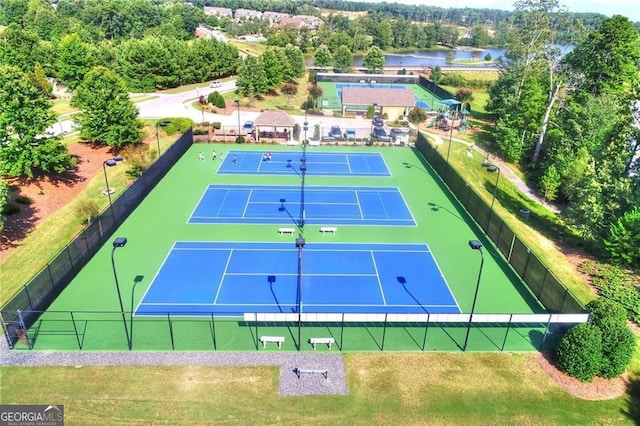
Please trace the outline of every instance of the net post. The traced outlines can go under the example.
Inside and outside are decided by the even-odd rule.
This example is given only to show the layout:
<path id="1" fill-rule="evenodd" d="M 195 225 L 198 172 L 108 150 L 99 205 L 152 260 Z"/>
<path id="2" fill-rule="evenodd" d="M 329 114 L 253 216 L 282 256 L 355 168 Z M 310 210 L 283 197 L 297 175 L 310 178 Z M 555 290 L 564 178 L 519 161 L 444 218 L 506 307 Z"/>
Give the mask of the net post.
<path id="1" fill-rule="evenodd" d="M 504 351 L 504 347 L 505 348 L 508 335 L 512 321 L 513 314 L 510 314 L 508 324 L 507 322 L 507 327 L 501 350 L 501 352 Z"/>
<path id="2" fill-rule="evenodd" d="M 383 325 L 383 332 L 381 344 L 381 351 L 384 351 L 384 347 L 386 332 L 387 323 L 387 319 L 388 313 L 385 313 L 385 317 Z"/>
<path id="3" fill-rule="evenodd" d="M 79 336 L 78 331 L 73 313 L 72 311 L 69 311 L 76 338 L 78 344 L 79 350 L 82 350 L 82 344 Z"/>
<path id="4" fill-rule="evenodd" d="M 341 323 L 340 342 L 340 346 L 342 352 L 343 350 L 343 344 L 344 326 L 344 311 L 341 315 Z"/>
<path id="5" fill-rule="evenodd" d="M 425 330 L 423 338 L 422 349 L 423 353 L 425 351 L 426 345 L 427 335 L 429 327 L 430 314 L 428 312 L 427 314 L 427 318 L 425 324 Z"/>
<path id="6" fill-rule="evenodd" d="M 170 312 L 167 312 L 167 316 L 170 334 L 172 349 L 173 350 L 175 350 L 174 337 L 173 331 L 171 318 L 170 316 Z"/>
<path id="7" fill-rule="evenodd" d="M 258 337 L 259 337 L 258 332 L 258 321 L 257 312 L 255 315 L 255 336 L 254 343 L 257 351 L 259 350 Z"/>
<path id="8" fill-rule="evenodd" d="M 211 313 L 211 324 L 212 336 L 213 346 L 214 350 L 217 350 L 216 334 L 215 325 L 214 315 L 212 311 Z"/>

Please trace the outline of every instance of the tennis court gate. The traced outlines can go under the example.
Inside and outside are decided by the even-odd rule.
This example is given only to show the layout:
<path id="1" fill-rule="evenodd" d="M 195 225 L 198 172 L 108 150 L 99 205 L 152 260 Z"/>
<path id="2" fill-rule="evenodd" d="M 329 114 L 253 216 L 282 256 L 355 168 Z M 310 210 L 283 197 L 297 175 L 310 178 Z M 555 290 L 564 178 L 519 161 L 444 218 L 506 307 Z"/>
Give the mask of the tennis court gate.
<path id="1" fill-rule="evenodd" d="M 411 341 L 420 350 L 467 350 L 467 338 L 473 350 L 504 351 L 530 350 L 532 346 L 541 351 L 549 340 L 553 341 L 552 345 L 574 325 L 588 322 L 591 316 L 587 313 L 571 314 L 429 314 L 404 314 L 308 313 L 244 313 L 245 322 L 255 327 L 255 336 L 271 336 L 284 325 L 290 328 L 304 327 L 306 339 L 298 338 L 297 347 L 300 351 L 305 340 L 311 344 L 315 341 L 332 342 L 342 351 L 347 350 L 355 351 L 367 349 L 353 331 L 355 327 L 367 329 L 361 335 L 368 335 L 368 339 L 375 343 L 374 348 L 384 352 L 386 342 L 390 341 L 391 350 L 400 350 L 404 349 L 399 340 L 405 335 L 411 335 Z M 345 329 L 353 336 L 345 340 Z M 431 348 L 427 348 L 430 340 L 434 340 Z M 550 335 L 557 339 L 549 339 Z M 300 329 L 297 336 L 301 336 Z"/>
<path id="2" fill-rule="evenodd" d="M 570 291 L 507 224 L 498 216 L 494 214 L 488 203 L 484 201 L 431 144 L 427 140 L 423 133 L 419 133 L 415 146 L 464 207 L 468 213 L 484 231 L 520 277 L 547 310 L 552 313 L 581 313 L 585 311 L 584 307 Z"/>
<path id="3" fill-rule="evenodd" d="M 115 231 L 189 148 L 193 143 L 193 130 L 189 129 L 183 134 L 140 176 L 118 196 L 113 199 L 110 208 L 108 207 L 86 227 L 36 274 L 0 310 L 0 320 L 5 338 L 10 348 L 19 340 L 24 339 L 24 333 L 37 319 L 40 311 L 45 311 L 76 275 L 111 237 Z"/>

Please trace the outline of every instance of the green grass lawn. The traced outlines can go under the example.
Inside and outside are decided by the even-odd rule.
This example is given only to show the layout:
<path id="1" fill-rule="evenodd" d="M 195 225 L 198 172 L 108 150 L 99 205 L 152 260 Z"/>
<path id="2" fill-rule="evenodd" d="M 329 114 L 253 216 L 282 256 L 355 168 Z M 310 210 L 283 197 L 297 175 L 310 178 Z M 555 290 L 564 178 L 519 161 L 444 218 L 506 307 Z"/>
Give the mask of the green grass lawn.
<path id="1" fill-rule="evenodd" d="M 145 424 L 187 425 L 196 424 L 281 424 L 379 424 L 554 425 L 634 424 L 638 419 L 638 400 L 627 395 L 607 401 L 588 401 L 573 397 L 562 390 L 540 369 L 533 354 L 388 354 L 349 354 L 345 356 L 349 394 L 345 396 L 321 396 L 283 397 L 278 394 L 279 367 L 132 366 L 108 367 L 74 366 L 48 367 L 3 367 L 0 385 L 0 403 L 64 404 L 66 425 Z"/>

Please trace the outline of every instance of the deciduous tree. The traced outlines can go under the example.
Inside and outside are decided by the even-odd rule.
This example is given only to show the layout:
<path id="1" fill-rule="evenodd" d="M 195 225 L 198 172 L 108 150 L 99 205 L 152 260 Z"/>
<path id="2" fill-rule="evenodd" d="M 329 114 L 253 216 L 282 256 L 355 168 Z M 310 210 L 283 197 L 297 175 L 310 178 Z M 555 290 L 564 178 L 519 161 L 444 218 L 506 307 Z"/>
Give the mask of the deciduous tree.
<path id="1" fill-rule="evenodd" d="M 57 138 L 46 138 L 45 133 L 48 126 L 55 122 L 55 115 L 51 110 L 51 104 L 48 98 L 36 84 L 32 75 L 26 74 L 16 67 L 6 66 L 0 66 L 0 134 L 0 175 L 5 175 L 17 177 L 24 176 L 33 176 L 35 170 L 56 173 L 63 173 L 74 165 L 76 161 L 67 151 Z"/>
<path id="2" fill-rule="evenodd" d="M 138 111 L 129 98 L 128 90 L 123 80 L 109 69 L 102 67 L 96 67 L 88 73 L 83 81 L 78 87 L 75 95 L 72 100 L 72 104 L 83 110 L 79 113 L 74 115 L 74 120 L 80 128 L 80 137 L 95 143 L 108 145 L 115 148 L 119 148 L 126 145 L 140 142 L 143 136 L 141 131 L 142 125 L 137 119 Z"/>

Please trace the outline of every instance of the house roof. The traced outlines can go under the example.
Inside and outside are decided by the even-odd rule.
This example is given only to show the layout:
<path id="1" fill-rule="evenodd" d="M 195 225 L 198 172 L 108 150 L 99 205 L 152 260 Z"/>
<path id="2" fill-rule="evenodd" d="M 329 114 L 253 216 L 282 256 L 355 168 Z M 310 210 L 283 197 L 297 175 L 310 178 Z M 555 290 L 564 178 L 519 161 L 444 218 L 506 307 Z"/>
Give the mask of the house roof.
<path id="1" fill-rule="evenodd" d="M 272 110 L 270 111 L 265 111 L 261 114 L 255 119 L 255 125 L 258 126 L 285 127 L 293 127 L 296 121 L 285 112 L 278 110 Z"/>
<path id="2" fill-rule="evenodd" d="M 415 95 L 412 89 L 369 88 L 368 88 L 346 87 L 342 89 L 342 105 L 373 105 L 374 103 L 381 106 L 411 107 L 415 106 Z"/>

